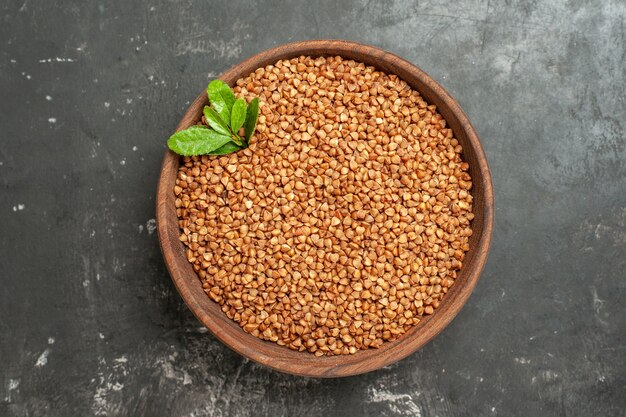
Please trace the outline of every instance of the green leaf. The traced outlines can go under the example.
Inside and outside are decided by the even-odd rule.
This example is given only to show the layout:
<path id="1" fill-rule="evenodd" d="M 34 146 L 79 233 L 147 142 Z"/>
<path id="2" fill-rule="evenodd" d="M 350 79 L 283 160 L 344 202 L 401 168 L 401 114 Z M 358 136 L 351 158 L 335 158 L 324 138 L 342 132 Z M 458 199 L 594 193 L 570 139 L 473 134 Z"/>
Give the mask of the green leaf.
<path id="1" fill-rule="evenodd" d="M 233 92 L 227 84 L 217 78 L 211 82 L 207 87 L 207 91 L 210 103 L 213 108 L 228 125 L 230 125 L 231 115 L 231 111 L 236 99 Z"/>
<path id="2" fill-rule="evenodd" d="M 248 106 L 245 123 L 245 135 L 246 141 L 249 141 L 254 133 L 257 124 L 259 107 L 259 101 L 257 97 L 251 100 Z"/>
<path id="3" fill-rule="evenodd" d="M 230 136 L 231 133 L 227 124 L 223 121 L 218 113 L 213 109 L 208 106 L 204 106 L 204 115 L 206 119 L 208 124 L 216 131 L 221 134 L 228 136 Z"/>
<path id="4" fill-rule="evenodd" d="M 246 103 L 244 99 L 241 98 L 236 100 L 232 108 L 231 113 L 231 129 L 236 135 L 241 127 L 242 127 L 245 120 L 246 119 L 247 107 Z"/>
<path id="5" fill-rule="evenodd" d="M 186 156 L 203 155 L 220 148 L 231 141 L 230 136 L 226 136 L 205 127 L 197 126 L 192 126 L 191 128 L 174 133 L 168 140 L 168 147 L 174 152 L 180 155 Z"/>
<path id="6" fill-rule="evenodd" d="M 242 149 L 234 143 L 232 142 L 228 142 L 230 143 L 227 143 L 221 147 L 209 153 L 211 155 L 223 155 L 232 153 Z"/>
<path id="7" fill-rule="evenodd" d="M 247 147 L 247 146 L 239 135 L 235 134 L 232 134 L 231 136 L 231 140 L 238 146 L 243 147 Z"/>

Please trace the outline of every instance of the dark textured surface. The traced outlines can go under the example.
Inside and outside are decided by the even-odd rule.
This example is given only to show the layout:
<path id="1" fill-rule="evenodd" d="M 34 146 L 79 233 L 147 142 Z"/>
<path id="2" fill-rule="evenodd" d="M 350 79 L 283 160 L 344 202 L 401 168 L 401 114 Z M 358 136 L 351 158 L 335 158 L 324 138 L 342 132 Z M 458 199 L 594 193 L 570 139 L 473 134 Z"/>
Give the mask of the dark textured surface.
<path id="1" fill-rule="evenodd" d="M 626 155 L 624 134 L 625 34 L 626 5 L 619 1 L 529 1 L 363 2 L 215 2 L 154 0 L 150 2 L 6 0 L 0 4 L 0 335 L 0 416 L 140 416 L 297 416 L 301 415 L 396 416 L 536 415 L 601 416 L 623 415 L 626 408 L 626 290 Z M 491 255 L 477 290 L 457 319 L 434 341 L 404 361 L 374 373 L 340 380 L 313 380 L 279 374 L 242 359 L 202 330 L 173 288 L 163 264 L 154 231 L 154 194 L 165 142 L 187 104 L 210 79 L 242 58 L 283 42 L 312 38 L 342 38 L 376 45 L 409 59 L 442 83 L 463 106 L 481 136 L 493 172 L 496 200 L 496 223 Z"/>

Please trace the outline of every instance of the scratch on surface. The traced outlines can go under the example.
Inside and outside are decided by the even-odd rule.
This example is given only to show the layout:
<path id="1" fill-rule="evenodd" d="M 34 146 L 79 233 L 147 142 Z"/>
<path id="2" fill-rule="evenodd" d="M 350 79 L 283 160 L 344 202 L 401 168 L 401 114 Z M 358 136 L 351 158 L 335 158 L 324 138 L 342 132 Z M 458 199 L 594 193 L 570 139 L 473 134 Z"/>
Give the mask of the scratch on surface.
<path id="1" fill-rule="evenodd" d="M 399 415 L 412 415 L 418 417 L 422 417 L 421 410 L 409 394 L 396 394 L 389 391 L 383 386 L 379 386 L 378 388 L 372 387 L 368 390 L 370 403 L 376 403 L 388 405 L 390 411 Z"/>
<path id="2" fill-rule="evenodd" d="M 215 58 L 228 59 L 238 58 L 241 54 L 243 49 L 243 43 L 250 35 L 241 35 L 249 30 L 249 25 L 237 19 L 233 24 L 232 29 L 233 34 L 231 38 L 227 40 L 220 39 L 214 40 L 205 33 L 203 33 L 183 39 L 178 43 L 176 55 L 178 56 L 190 53 L 207 53 L 212 54 Z"/>
<path id="3" fill-rule="evenodd" d="M 184 385 L 189 385 L 193 383 L 193 381 L 191 377 L 185 369 L 179 370 L 174 368 L 173 362 L 176 358 L 176 351 L 175 353 L 166 357 L 159 358 L 155 363 L 161 366 L 161 369 L 165 378 L 173 380 L 180 382 Z"/>
<path id="4" fill-rule="evenodd" d="M 51 58 L 43 59 L 39 60 L 39 63 L 50 63 L 57 62 L 61 63 L 65 62 L 69 62 L 72 63 L 77 61 L 71 58 L 66 58 L 54 57 L 56 58 Z"/>
<path id="5" fill-rule="evenodd" d="M 606 301 L 600 298 L 598 294 L 597 290 L 593 285 L 591 288 L 592 299 L 593 301 L 593 310 L 594 308 L 596 318 L 603 324 L 605 325 L 609 324 L 606 321 L 601 318 L 603 308 Z"/>
<path id="6" fill-rule="evenodd" d="M 480 53 L 481 55 L 484 53 L 486 38 L 486 31 L 487 27 L 485 26 L 483 26 L 481 30 L 481 40 Z"/>
<path id="7" fill-rule="evenodd" d="M 498 54 L 492 62 L 493 67 L 497 73 L 495 77 L 496 81 L 503 82 L 509 80 L 514 74 L 516 66 L 518 65 L 521 57 L 521 53 L 519 53 L 515 56 L 511 56 L 506 54 Z"/>
<path id="8" fill-rule="evenodd" d="M 117 415 L 121 408 L 121 404 L 119 397 L 116 393 L 125 389 L 121 379 L 128 374 L 126 367 L 126 362 L 117 362 L 111 367 L 107 366 L 107 361 L 103 358 L 99 358 L 99 368 L 97 378 L 97 385 L 92 400 L 91 408 L 96 416 Z"/>
<path id="9" fill-rule="evenodd" d="M 226 403 L 224 408 L 225 410 L 226 415 L 230 409 L 231 402 L 233 398 L 233 394 L 235 389 L 242 370 L 248 362 L 248 360 L 244 358 L 241 361 L 236 371 L 230 386 L 225 396 Z"/>
<path id="10" fill-rule="evenodd" d="M 239 57 L 242 51 L 242 41 L 241 36 L 237 35 L 229 40 L 210 40 L 202 38 L 195 38 L 183 39 L 178 46 L 176 55 L 178 56 L 190 53 L 210 53 L 216 58 L 222 58 L 231 59 Z"/>

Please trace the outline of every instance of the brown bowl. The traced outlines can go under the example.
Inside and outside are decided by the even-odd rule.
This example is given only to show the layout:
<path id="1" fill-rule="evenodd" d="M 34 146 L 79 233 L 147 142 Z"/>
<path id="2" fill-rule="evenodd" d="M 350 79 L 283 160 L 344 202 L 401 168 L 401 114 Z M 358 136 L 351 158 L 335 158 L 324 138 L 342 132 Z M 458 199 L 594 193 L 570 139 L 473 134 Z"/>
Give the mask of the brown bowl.
<path id="1" fill-rule="evenodd" d="M 222 312 L 219 305 L 210 299 L 203 290 L 200 280 L 185 256 L 183 246 L 179 239 L 180 231 L 176 214 L 174 189 L 180 157 L 170 151 L 166 152 L 160 175 L 157 198 L 157 219 L 159 240 L 167 267 L 178 291 L 195 316 L 221 341 L 240 354 L 254 361 L 280 371 L 296 375 L 318 377 L 338 377 L 365 373 L 393 363 L 418 350 L 445 328 L 458 313 L 468 299 L 476 284 L 487 258 L 493 226 L 493 195 L 490 171 L 479 139 L 466 115 L 455 100 L 436 82 L 420 69 L 403 59 L 380 49 L 351 42 L 332 40 L 316 40 L 291 43 L 262 52 L 238 64 L 221 75 L 221 79 L 232 86 L 236 80 L 249 74 L 258 68 L 286 59 L 303 55 L 316 56 L 340 56 L 367 64 L 385 72 L 398 75 L 423 96 L 428 103 L 435 104 L 463 147 L 463 158 L 469 165 L 469 172 L 473 180 L 474 218 L 472 222 L 473 234 L 469 240 L 470 247 L 456 281 L 433 314 L 425 317 L 414 327 L 395 341 L 383 343 L 379 349 L 360 350 L 356 354 L 318 357 L 308 352 L 299 352 L 256 337 L 243 331 L 241 327 Z M 195 123 L 201 118 L 203 106 L 209 103 L 204 90 L 189 107 L 176 130 L 181 130 Z"/>

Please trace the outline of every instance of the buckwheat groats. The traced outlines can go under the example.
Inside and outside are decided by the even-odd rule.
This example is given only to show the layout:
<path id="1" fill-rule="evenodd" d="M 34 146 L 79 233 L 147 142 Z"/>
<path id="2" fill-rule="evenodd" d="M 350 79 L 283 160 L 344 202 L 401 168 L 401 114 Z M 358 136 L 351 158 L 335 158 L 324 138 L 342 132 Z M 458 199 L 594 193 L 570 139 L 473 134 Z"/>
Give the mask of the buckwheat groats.
<path id="1" fill-rule="evenodd" d="M 183 157 L 175 187 L 177 213 L 186 255 L 200 279 L 207 295 L 221 306 L 225 314 L 254 336 L 294 349 L 322 355 L 349 354 L 396 339 L 436 309 L 455 280 L 468 247 L 472 214 L 471 180 L 461 156 L 462 148 L 443 118 L 399 77 L 341 57 L 301 57 L 267 66 L 237 81 L 235 94 L 248 100 L 258 96 L 260 103 L 259 123 L 248 148 L 227 156 Z"/>

